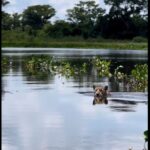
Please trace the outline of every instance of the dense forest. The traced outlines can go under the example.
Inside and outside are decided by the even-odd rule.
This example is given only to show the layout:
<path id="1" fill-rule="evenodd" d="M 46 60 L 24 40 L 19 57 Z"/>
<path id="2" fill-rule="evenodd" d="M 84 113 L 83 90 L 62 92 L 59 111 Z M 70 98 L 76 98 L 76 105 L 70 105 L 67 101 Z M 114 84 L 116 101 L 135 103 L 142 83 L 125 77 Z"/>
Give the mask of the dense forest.
<path id="1" fill-rule="evenodd" d="M 102 8 L 93 0 L 85 1 L 81 1 L 71 8 L 66 11 L 67 19 L 65 20 L 55 20 L 55 22 L 51 22 L 51 18 L 56 15 L 56 10 L 51 6 L 47 4 L 30 6 L 25 9 L 21 14 L 17 13 L 11 14 L 8 13 L 3 10 L 4 7 L 9 7 L 10 2 L 6 0 L 1 0 L 2 10 L 2 21 L 1 25 L 2 29 L 2 38 L 4 38 L 6 33 L 11 31 L 15 34 L 16 32 L 20 34 L 24 34 L 25 33 L 31 36 L 36 37 L 40 36 L 41 37 L 61 38 L 68 37 L 81 37 L 85 39 L 92 38 L 100 38 L 98 37 L 109 39 L 132 39 L 138 36 L 142 37 L 147 38 L 148 34 L 148 1 L 146 0 L 104 0 L 104 3 L 110 7 L 109 12 L 106 13 L 106 10 Z"/>

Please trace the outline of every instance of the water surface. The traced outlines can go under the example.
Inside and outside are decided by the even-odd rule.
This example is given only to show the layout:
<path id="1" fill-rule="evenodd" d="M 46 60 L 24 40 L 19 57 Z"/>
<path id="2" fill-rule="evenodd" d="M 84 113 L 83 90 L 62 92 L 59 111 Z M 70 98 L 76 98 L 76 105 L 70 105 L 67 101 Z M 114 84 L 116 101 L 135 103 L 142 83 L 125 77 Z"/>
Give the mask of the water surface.
<path id="1" fill-rule="evenodd" d="M 2 95 L 2 150 L 34 150 L 32 149 L 40 150 L 85 150 L 89 149 L 94 150 L 128 150 L 130 146 L 134 149 L 139 150 L 143 149 L 144 139 L 143 133 L 147 128 L 147 93 L 143 92 L 138 92 L 126 91 L 123 85 L 118 85 L 113 81 L 109 80 L 106 78 L 101 79 L 95 74 L 92 71 L 87 74 L 82 76 L 66 78 L 66 77 L 59 74 L 46 74 L 41 77 L 29 74 L 22 68 L 22 60 L 24 59 L 24 55 L 31 55 L 27 53 L 12 53 L 7 53 L 13 63 L 10 65 L 8 70 L 2 74 L 2 88 L 4 92 Z M 112 94 L 108 99 L 108 105 L 102 104 L 93 105 L 93 90 L 92 88 L 93 84 L 101 84 L 108 85 Z M 115 60 L 111 54 L 109 55 L 101 55 L 103 58 L 112 60 L 117 64 L 126 64 L 126 70 L 130 69 L 137 63 L 141 64 L 147 61 L 143 56 L 139 57 L 136 59 L 130 56 L 130 61 L 116 56 Z M 86 51 L 84 55 L 78 53 L 78 61 L 95 56 L 90 52 Z M 77 60 L 76 56 L 70 54 L 69 56 L 64 53 L 62 54 L 57 51 L 55 56 L 59 59 L 63 57 L 74 59 Z M 50 56 L 54 54 L 50 53 L 48 55 Z"/>

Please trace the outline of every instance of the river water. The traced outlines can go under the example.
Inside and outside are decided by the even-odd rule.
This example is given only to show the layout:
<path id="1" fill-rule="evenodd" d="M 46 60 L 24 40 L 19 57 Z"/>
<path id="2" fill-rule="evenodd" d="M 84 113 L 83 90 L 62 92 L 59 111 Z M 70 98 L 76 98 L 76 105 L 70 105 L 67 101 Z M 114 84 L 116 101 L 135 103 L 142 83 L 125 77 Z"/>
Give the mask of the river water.
<path id="1" fill-rule="evenodd" d="M 136 64 L 140 64 L 147 63 L 147 52 L 143 51 L 122 51 L 100 50 L 60 49 L 44 49 L 8 48 L 2 48 L 2 56 L 8 56 L 11 63 L 6 72 L 2 72 L 2 90 L 4 91 L 2 94 L 2 149 L 5 150 L 88 150 L 127 150 L 131 147 L 135 150 L 143 150 L 144 138 L 143 132 L 147 129 L 147 92 L 131 91 L 127 91 L 122 84 L 115 84 L 115 82 L 105 78 L 100 79 L 98 76 L 91 71 L 87 74 L 80 76 L 68 78 L 59 74 L 48 74 L 40 76 L 37 76 L 29 74 L 23 69 L 22 62 L 25 56 L 44 54 L 56 57 L 56 59 L 65 58 L 77 61 L 85 60 L 98 55 L 107 60 L 111 60 L 115 64 L 121 64 L 127 67 L 124 69 L 128 72 Z M 99 84 L 108 85 L 111 94 L 108 98 L 108 105 L 102 104 L 93 105 L 93 84 Z"/>

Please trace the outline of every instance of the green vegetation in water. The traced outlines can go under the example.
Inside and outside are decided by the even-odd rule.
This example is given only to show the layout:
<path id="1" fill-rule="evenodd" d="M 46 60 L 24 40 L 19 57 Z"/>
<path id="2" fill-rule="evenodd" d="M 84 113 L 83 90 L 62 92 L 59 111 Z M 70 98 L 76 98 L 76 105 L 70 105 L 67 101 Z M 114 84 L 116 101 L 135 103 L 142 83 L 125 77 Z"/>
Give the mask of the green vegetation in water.
<path id="1" fill-rule="evenodd" d="M 8 67 L 9 63 L 9 58 L 5 56 L 6 57 L 2 57 L 1 62 L 1 66 L 4 67 Z"/>
<path id="2" fill-rule="evenodd" d="M 101 57 L 96 57 L 87 61 L 74 62 L 72 60 L 64 59 L 60 60 L 53 57 L 48 56 L 44 55 L 37 56 L 31 55 L 33 56 L 28 56 L 24 59 L 23 66 L 23 67 L 28 74 L 29 76 L 36 77 L 37 75 L 37 79 L 42 79 L 42 75 L 43 76 L 45 76 L 43 78 L 48 78 L 49 75 L 53 76 L 57 74 L 64 76 L 67 78 L 73 77 L 75 78 L 83 75 L 88 74 L 89 70 L 93 67 L 98 74 L 99 78 L 107 77 L 108 78 L 114 78 L 116 82 L 123 82 L 128 84 L 130 88 L 134 90 L 135 91 L 145 91 L 147 90 L 148 82 L 148 66 L 147 64 L 137 65 L 128 73 L 128 75 L 122 71 L 123 67 L 122 65 L 118 66 L 114 69 L 115 70 L 110 72 L 111 65 L 111 61 L 107 61 L 100 58 Z M 2 62 L 2 70 L 8 67 L 4 67 L 9 65 L 9 60 L 7 57 L 3 57 Z"/>
<path id="3" fill-rule="evenodd" d="M 135 65 L 135 67 L 131 72 L 131 81 L 130 81 L 135 90 L 141 91 L 142 90 L 146 91 L 145 90 L 144 88 L 148 86 L 148 65 L 146 64 L 142 65 Z"/>
<path id="4" fill-rule="evenodd" d="M 78 66 L 74 64 L 73 65 L 69 62 L 68 61 L 64 61 L 60 64 L 59 69 L 59 73 L 63 74 L 61 75 L 64 76 L 68 78 L 71 76 L 77 76 L 83 74 L 85 74 L 87 71 L 87 65 L 88 67 L 87 63 L 83 62 L 80 66 Z"/>
<path id="5" fill-rule="evenodd" d="M 117 67 L 114 72 L 114 78 L 119 81 L 121 82 L 122 81 L 126 79 L 127 77 L 127 75 L 121 71 L 123 69 L 121 68 L 125 68 L 121 65 Z"/>
<path id="6" fill-rule="evenodd" d="M 36 80 L 42 80 L 47 81 L 51 73 L 49 69 L 49 65 L 50 67 L 52 62 L 52 57 L 46 56 L 45 55 L 35 56 L 31 55 L 33 56 L 27 56 L 24 61 L 23 63 L 23 67 L 28 76 L 29 76 Z"/>
<path id="7" fill-rule="evenodd" d="M 92 62 L 93 64 L 96 68 L 98 72 L 99 77 L 111 77 L 112 75 L 110 72 L 110 66 L 111 62 L 109 61 L 103 60 L 99 57 L 98 56 L 94 58 Z"/>
<path id="8" fill-rule="evenodd" d="M 2 73 L 7 73 L 9 69 L 9 63 L 10 65 L 9 57 L 5 56 L 6 57 L 2 57 L 1 61 L 1 65 Z"/>
<path id="9" fill-rule="evenodd" d="M 39 70 L 44 72 L 45 71 L 49 70 L 49 67 L 52 62 L 52 58 L 48 56 L 40 55 L 42 56 L 33 56 L 27 57 L 25 61 L 27 61 L 25 63 L 25 67 L 29 69 L 30 70 Z"/>
<path id="10" fill-rule="evenodd" d="M 53 57 L 51 57 L 42 55 L 40 56 L 35 56 L 27 57 L 24 61 L 24 65 L 25 69 L 29 71 L 30 73 L 35 74 L 39 69 L 42 72 L 48 72 L 54 75 L 56 74 L 60 74 L 65 77 L 68 78 L 72 76 L 77 76 L 86 73 L 87 71 L 88 66 L 87 63 L 83 62 L 80 66 L 79 64 L 77 65 L 73 64 L 70 62 L 66 60 L 56 61 L 57 60 Z"/>
<path id="11" fill-rule="evenodd" d="M 143 135 L 144 133 L 144 141 L 145 139 L 144 145 L 144 149 L 142 150 L 147 150 L 146 147 L 146 145 L 145 145 L 148 141 L 148 130 L 144 131 Z"/>

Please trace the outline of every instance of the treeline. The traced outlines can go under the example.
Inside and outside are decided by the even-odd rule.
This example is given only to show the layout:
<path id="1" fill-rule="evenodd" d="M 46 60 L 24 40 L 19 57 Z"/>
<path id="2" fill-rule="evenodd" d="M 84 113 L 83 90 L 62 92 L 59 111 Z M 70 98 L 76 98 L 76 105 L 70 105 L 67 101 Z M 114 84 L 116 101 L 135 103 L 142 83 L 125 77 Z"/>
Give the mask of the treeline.
<path id="1" fill-rule="evenodd" d="M 52 23 L 51 18 L 55 16 L 56 12 L 55 8 L 49 5 L 36 5 L 27 7 L 21 14 L 18 13 L 10 14 L 2 10 L 2 24 L 1 26 L 3 31 L 14 31 L 25 32 L 29 35 L 34 37 L 38 36 L 43 37 L 60 38 L 64 37 L 79 36 L 85 38 L 85 39 L 90 38 L 98 38 L 96 37 L 119 39 L 131 39 L 137 36 L 148 37 L 148 15 L 147 10 L 148 12 L 147 0 L 104 0 L 105 4 L 111 8 L 107 14 L 105 9 L 101 8 L 99 4 L 92 0 L 88 1 L 81 1 L 72 8 L 66 11 L 67 16 L 67 20 L 57 20 Z M 3 0 L 1 2 L 2 7 L 9 6 L 9 1 Z"/>

